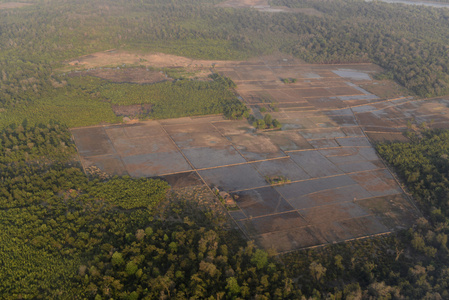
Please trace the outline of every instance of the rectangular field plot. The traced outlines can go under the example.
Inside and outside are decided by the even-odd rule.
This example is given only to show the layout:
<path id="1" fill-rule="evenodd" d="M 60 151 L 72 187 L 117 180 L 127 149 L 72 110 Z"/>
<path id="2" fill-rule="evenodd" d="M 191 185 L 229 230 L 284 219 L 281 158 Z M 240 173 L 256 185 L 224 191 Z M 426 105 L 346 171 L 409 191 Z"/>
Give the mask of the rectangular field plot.
<path id="1" fill-rule="evenodd" d="M 391 196 L 379 197 L 357 201 L 356 203 L 368 210 L 379 219 L 388 227 L 397 230 L 410 227 L 420 216 L 414 208 L 403 195 L 393 195 Z"/>
<path id="2" fill-rule="evenodd" d="M 358 155 L 359 149 L 360 148 L 336 148 L 332 149 L 325 149 L 319 150 L 319 152 L 330 160 L 335 159 L 333 158 L 340 159 L 340 158 L 344 159 L 344 157 L 348 157 L 349 161 L 353 161 L 352 157 Z M 345 163 L 348 160 L 344 160 Z"/>
<path id="3" fill-rule="evenodd" d="M 366 158 L 368 160 L 374 161 L 375 160 L 379 160 L 379 157 L 376 152 L 373 148 L 358 148 L 358 150 L 359 154 Z"/>
<path id="4" fill-rule="evenodd" d="M 337 69 L 339 70 L 332 71 L 332 72 L 341 77 L 348 78 L 352 80 L 371 80 L 370 76 L 367 73 L 356 70 L 348 69 Z"/>
<path id="5" fill-rule="evenodd" d="M 230 144 L 228 140 L 222 136 L 219 132 L 215 131 L 210 132 L 190 133 L 176 133 L 171 135 L 173 139 L 179 148 L 183 149 L 187 148 L 210 147 L 222 147 Z"/>
<path id="6" fill-rule="evenodd" d="M 269 99 L 264 100 L 266 101 L 264 102 L 270 102 L 275 100 L 277 102 L 282 104 L 283 103 L 307 103 L 305 99 L 302 96 L 299 89 L 284 89 L 286 88 L 282 89 L 272 90 L 268 91 Z"/>
<path id="7" fill-rule="evenodd" d="M 123 126 L 123 130 L 128 138 L 149 137 L 164 135 L 165 133 L 162 126 L 157 122 L 153 121 L 153 122 L 149 121 L 151 122 L 140 123 L 133 125 L 129 125 Z"/>
<path id="8" fill-rule="evenodd" d="M 367 136 L 375 143 L 380 142 L 378 143 L 387 142 L 406 142 L 411 141 L 401 132 L 381 132 L 375 131 L 377 132 L 372 132 L 366 131 Z M 446 125 L 444 126 L 447 126 L 447 122 Z"/>
<path id="9" fill-rule="evenodd" d="M 249 125 L 247 120 L 240 120 L 238 121 L 234 121 L 214 122 L 212 123 L 215 128 L 224 136 L 233 135 L 243 134 L 252 132 L 255 129 L 250 125 Z"/>
<path id="10" fill-rule="evenodd" d="M 277 146 L 272 143 L 270 139 L 263 135 L 245 134 L 235 136 L 230 136 L 229 138 L 231 142 L 238 151 L 244 156 L 247 161 L 254 161 L 286 156 Z"/>
<path id="11" fill-rule="evenodd" d="M 94 156 L 110 154 L 116 154 L 115 150 L 112 145 L 103 127 L 88 127 L 84 128 L 71 129 L 71 132 L 75 140 L 76 145 L 81 156 Z"/>
<path id="12" fill-rule="evenodd" d="M 349 232 L 336 222 L 325 222 L 327 223 L 323 223 L 317 224 L 312 227 L 314 231 L 317 235 L 322 237 L 329 243 L 337 242 L 341 242 L 353 238 L 353 236 Z"/>
<path id="13" fill-rule="evenodd" d="M 167 135 L 160 136 L 156 136 L 151 138 L 144 137 L 129 139 L 117 139 L 112 142 L 117 152 L 122 156 L 129 156 L 140 155 L 149 153 L 170 152 L 177 151 L 176 147 Z"/>
<path id="14" fill-rule="evenodd" d="M 339 221 L 337 222 L 340 226 L 351 234 L 351 236 L 355 238 L 365 236 L 377 234 L 390 232 L 389 228 L 382 224 L 376 217 L 372 216 L 368 216 L 364 217 L 356 218 Z"/>
<path id="15" fill-rule="evenodd" d="M 382 196 L 398 194 L 402 193 L 402 191 L 396 183 L 389 172 L 386 170 L 381 170 L 379 171 L 370 171 L 353 174 L 350 175 L 355 181 L 374 196 Z"/>
<path id="16" fill-rule="evenodd" d="M 346 137 L 346 134 L 339 129 L 337 128 L 321 128 L 317 129 L 305 130 L 300 130 L 298 131 L 304 138 L 309 139 L 327 139 L 341 137 Z"/>
<path id="17" fill-rule="evenodd" d="M 150 177 L 173 173 L 189 171 L 193 169 L 179 152 L 162 152 L 158 153 L 151 153 L 140 155 L 122 157 L 122 159 L 130 176 L 135 177 Z"/>
<path id="18" fill-rule="evenodd" d="M 347 104 L 342 101 L 336 97 L 332 96 L 330 97 L 321 97 L 307 98 L 307 102 L 308 102 L 310 106 L 313 106 L 315 110 L 319 110 L 325 107 L 328 109 L 338 109 L 347 107 Z"/>
<path id="19" fill-rule="evenodd" d="M 316 149 L 322 149 L 331 148 L 340 147 L 340 146 L 336 141 L 335 139 L 318 139 L 314 140 L 308 140 L 309 143 Z"/>
<path id="20" fill-rule="evenodd" d="M 284 198 L 274 189 L 270 187 L 263 188 L 238 192 L 232 195 L 236 198 L 236 203 L 245 214 L 248 218 L 290 211 L 294 210 L 294 208 L 288 204 Z"/>
<path id="21" fill-rule="evenodd" d="M 271 178 L 276 177 L 283 176 L 290 181 L 294 181 L 308 179 L 311 177 L 302 169 L 289 158 L 281 158 L 283 159 L 278 159 L 260 162 L 257 162 L 252 164 L 259 172 L 262 176 Z"/>
<path id="22" fill-rule="evenodd" d="M 376 163 L 376 162 L 363 161 L 359 161 L 357 162 L 352 162 L 340 164 L 338 164 L 338 167 L 346 173 L 362 172 L 363 171 L 376 170 L 384 167 L 380 161 Z"/>
<path id="23" fill-rule="evenodd" d="M 357 123 L 353 116 L 337 116 L 333 115 L 328 117 L 334 122 L 340 126 L 356 126 L 357 124 Z"/>
<path id="24" fill-rule="evenodd" d="M 312 177 L 317 177 L 330 176 L 344 173 L 339 169 L 330 161 L 322 155 L 317 151 L 299 151 L 297 152 L 290 152 L 289 154 L 294 161 L 308 174 Z"/>
<path id="25" fill-rule="evenodd" d="M 300 214 L 305 218 L 307 222 L 314 225 L 322 223 L 327 223 L 347 219 L 369 215 L 370 214 L 358 205 L 350 202 L 346 202 L 344 203 L 339 203 L 331 205 L 322 206 L 299 210 Z"/>
<path id="26" fill-rule="evenodd" d="M 196 172 L 192 171 L 191 172 L 179 173 L 164 176 L 160 177 L 165 180 L 173 188 L 183 188 L 193 186 L 197 186 L 204 185 L 204 184 L 201 179 Z"/>
<path id="27" fill-rule="evenodd" d="M 367 191 L 359 185 L 355 184 L 355 185 L 344 186 L 332 189 L 329 189 L 312 193 L 296 198 L 289 199 L 290 203 L 296 208 L 301 209 L 314 207 L 316 206 L 327 205 L 335 203 L 342 203 L 352 201 L 356 199 L 363 199 L 372 197 L 372 195 Z"/>
<path id="28" fill-rule="evenodd" d="M 371 147 L 371 145 L 368 140 L 364 137 L 349 137 L 345 138 L 336 138 L 336 141 L 343 147 Z"/>
<path id="29" fill-rule="evenodd" d="M 336 96 L 345 96 L 360 95 L 364 95 L 362 92 L 354 88 L 347 86 L 345 87 L 336 87 L 328 88 L 328 91 L 332 94 Z"/>
<path id="30" fill-rule="evenodd" d="M 302 228 L 293 229 L 280 232 L 268 233 L 255 237 L 258 244 L 267 249 L 273 248 L 278 252 L 285 252 L 297 249 L 319 245 L 326 244 L 328 241 L 317 230 L 312 227 L 300 227 Z"/>
<path id="31" fill-rule="evenodd" d="M 164 126 L 164 127 L 168 134 L 172 135 L 180 133 L 195 133 L 212 132 L 216 131 L 214 126 L 212 124 L 208 123 L 185 123 L 183 124 L 168 124 Z"/>
<path id="32" fill-rule="evenodd" d="M 107 135 L 110 139 L 111 141 L 115 140 L 126 139 L 129 137 L 126 134 L 124 129 L 123 126 L 109 126 L 105 128 L 105 131 Z"/>
<path id="33" fill-rule="evenodd" d="M 304 98 L 315 97 L 326 97 L 333 96 L 333 94 L 331 92 L 324 88 L 304 88 L 300 89 L 295 89 L 295 92 L 299 93 L 297 94 Z"/>
<path id="34" fill-rule="evenodd" d="M 221 190 L 229 192 L 262 187 L 267 185 L 265 180 L 251 165 L 247 164 L 233 166 L 216 168 L 203 170 L 198 171 L 203 178 L 209 186 L 213 187 L 217 187 Z"/>
<path id="35" fill-rule="evenodd" d="M 345 175 L 314 179 L 297 182 L 292 183 L 281 186 L 276 186 L 275 188 L 285 199 L 289 200 L 291 204 L 297 208 L 303 208 L 295 206 L 295 200 L 302 196 L 326 190 L 329 190 L 342 187 L 357 184 L 350 176 Z"/>
<path id="36" fill-rule="evenodd" d="M 306 221 L 295 211 L 290 212 L 285 213 L 248 219 L 239 221 L 239 222 L 246 232 L 251 236 L 272 232 L 281 231 L 298 228 L 307 225 Z"/>
<path id="37" fill-rule="evenodd" d="M 357 114 L 357 117 L 360 123 L 360 125 L 364 126 L 368 126 L 384 128 L 393 128 L 397 127 L 395 122 L 393 122 L 389 119 L 380 117 L 370 112 L 365 112 Z"/>
<path id="38" fill-rule="evenodd" d="M 243 79 L 247 80 L 250 78 L 252 80 L 262 80 L 266 81 L 271 80 L 276 80 L 277 78 L 270 69 L 265 66 L 245 66 L 243 67 L 239 67 L 234 69 L 234 70 L 238 75 L 241 78 L 245 78 Z"/>
<path id="39" fill-rule="evenodd" d="M 228 145 L 223 147 L 207 147 L 195 148 L 183 149 L 182 151 L 187 158 L 193 165 L 195 168 L 199 169 L 222 166 L 243 163 L 247 162 L 235 149 L 232 145 Z"/>
<path id="40" fill-rule="evenodd" d="M 362 131 L 359 127 L 345 127 L 341 128 L 342 132 L 347 136 L 354 137 L 360 137 L 364 136 L 363 132 Z"/>
<path id="41" fill-rule="evenodd" d="M 310 149 L 314 148 L 308 143 L 306 139 L 296 132 L 292 131 L 277 131 L 273 132 L 267 132 L 263 134 L 268 137 L 272 143 L 279 147 L 282 151 L 301 150 Z"/>

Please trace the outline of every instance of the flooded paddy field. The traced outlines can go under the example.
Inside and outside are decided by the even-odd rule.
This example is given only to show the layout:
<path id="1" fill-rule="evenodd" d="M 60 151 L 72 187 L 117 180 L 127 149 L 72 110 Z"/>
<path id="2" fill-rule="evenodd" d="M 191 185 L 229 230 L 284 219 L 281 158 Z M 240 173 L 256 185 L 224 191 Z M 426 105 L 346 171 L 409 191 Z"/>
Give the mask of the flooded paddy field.
<path id="1" fill-rule="evenodd" d="M 262 246 L 283 252 L 387 233 L 412 226 L 420 214 L 373 148 L 373 143 L 380 141 L 408 140 L 403 134 L 412 119 L 413 124 L 425 122 L 429 128 L 449 128 L 449 101 L 445 99 L 418 100 L 409 95 L 399 95 L 400 89 L 386 90 L 376 95 L 368 91 L 391 88 L 391 84 L 373 80 L 371 76 L 381 69 L 373 64 L 339 65 L 310 65 L 287 58 L 264 58 L 256 62 L 244 62 L 215 66 L 215 71 L 232 78 L 237 85 L 236 90 L 256 117 L 264 117 L 263 108 L 282 123 L 282 130 L 256 131 L 247 120 L 229 121 L 220 116 L 195 117 L 71 129 L 84 167 L 96 166 L 107 173 L 137 177 L 162 177 L 174 187 L 205 186 L 229 193 L 237 205 L 229 214 L 244 233 Z M 284 178 L 283 184 L 272 184 L 271 178 Z M 285 83 L 284 78 L 290 78 L 290 83 Z"/>

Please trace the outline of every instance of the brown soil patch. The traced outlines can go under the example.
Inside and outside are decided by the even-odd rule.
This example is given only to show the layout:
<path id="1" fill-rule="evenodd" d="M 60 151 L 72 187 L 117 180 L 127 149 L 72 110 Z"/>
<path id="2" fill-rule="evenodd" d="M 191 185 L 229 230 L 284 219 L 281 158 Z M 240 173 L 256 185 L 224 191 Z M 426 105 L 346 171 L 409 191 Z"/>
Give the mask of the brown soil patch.
<path id="1" fill-rule="evenodd" d="M 256 6 L 269 6 L 267 0 L 230 0 L 217 4 L 218 7 L 227 7 L 240 8 L 244 8 Z"/>
<path id="2" fill-rule="evenodd" d="M 111 49 L 107 51 L 99 52 L 84 56 L 64 62 L 68 66 L 59 71 L 65 72 L 75 70 L 95 69 L 107 66 L 114 67 L 126 65 L 129 66 L 140 66 L 160 68 L 183 68 L 188 72 L 194 72 L 196 77 L 206 77 L 211 73 L 211 69 L 215 66 L 225 66 L 229 64 L 233 65 L 238 64 L 238 62 L 232 61 L 227 61 L 197 60 L 179 56 L 160 53 L 142 53 Z M 105 74 L 105 70 L 95 70 L 101 74 Z M 121 75 L 102 75 L 105 76 L 119 76 Z"/>
<path id="3" fill-rule="evenodd" d="M 394 142 L 409 142 L 409 139 L 405 136 L 404 136 L 402 132 L 396 132 L 398 133 L 390 132 L 369 132 L 367 131 L 365 132 L 371 141 L 375 143 Z"/>
<path id="4" fill-rule="evenodd" d="M 28 3 L 14 2 L 8 2 L 6 3 L 0 3 L 0 11 L 1 9 L 5 9 L 20 8 L 26 6 L 33 5 L 32 3 Z"/>
<path id="5" fill-rule="evenodd" d="M 407 96 L 411 95 L 410 91 L 391 80 L 372 80 L 374 81 L 363 84 L 359 86 L 371 93 L 378 96 L 380 98 L 385 99 L 398 98 L 403 96 Z"/>

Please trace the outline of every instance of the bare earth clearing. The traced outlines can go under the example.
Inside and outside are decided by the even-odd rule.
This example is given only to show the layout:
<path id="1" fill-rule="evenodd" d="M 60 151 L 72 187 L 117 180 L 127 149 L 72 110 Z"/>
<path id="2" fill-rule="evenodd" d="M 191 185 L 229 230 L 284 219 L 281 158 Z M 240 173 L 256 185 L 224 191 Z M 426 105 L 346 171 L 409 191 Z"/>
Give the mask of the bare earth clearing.
<path id="1" fill-rule="evenodd" d="M 281 12 L 285 13 L 289 12 L 302 13 L 309 15 L 316 16 L 322 16 L 323 14 L 319 11 L 313 8 L 296 8 L 292 9 L 285 6 L 270 6 L 267 0 L 229 0 L 218 4 L 217 3 L 217 7 L 245 8 L 253 8 L 259 11 L 264 12 L 277 13 Z"/>
<path id="2" fill-rule="evenodd" d="M 76 59 L 64 62 L 67 66 L 61 69 L 60 72 L 79 71 L 95 72 L 95 76 L 101 77 L 107 79 L 111 74 L 111 69 L 120 70 L 121 67 L 132 66 L 141 66 L 157 68 L 182 68 L 187 72 L 195 73 L 195 77 L 207 77 L 210 73 L 210 69 L 214 66 L 239 63 L 234 61 L 223 61 L 199 60 L 161 53 L 142 53 L 111 49 L 107 51 L 96 53 L 80 57 Z M 138 76 L 127 76 L 128 80 L 121 79 L 121 81 L 136 82 L 130 77 L 140 77 Z"/>
<path id="3" fill-rule="evenodd" d="M 19 8 L 30 5 L 34 5 L 32 3 L 28 3 L 14 2 L 8 2 L 4 3 L 0 3 L 0 10 L 5 9 Z"/>
<path id="4" fill-rule="evenodd" d="M 196 117 L 71 129 L 84 167 L 95 166 L 110 174 L 166 178 L 175 188 L 193 185 L 205 185 L 229 192 L 235 198 L 238 209 L 229 213 L 245 234 L 267 248 L 272 247 L 281 252 L 387 233 L 412 226 L 419 214 L 392 175 L 377 155 L 371 143 L 383 140 L 406 140 L 402 133 L 407 127 L 407 121 L 425 122 L 432 127 L 449 127 L 449 101 L 444 99 L 416 100 L 393 83 L 372 80 L 372 75 L 382 69 L 372 64 L 328 65 L 310 65 L 284 55 L 272 55 L 244 62 L 217 62 L 215 71 L 230 77 L 237 83 L 237 91 L 255 115 L 261 117 L 260 108 L 265 108 L 283 124 L 282 131 L 256 131 L 245 121 L 228 121 L 219 116 Z M 159 67 L 168 67 L 161 61 L 198 65 L 199 61 L 153 54 Z M 290 181 L 283 185 L 271 185 L 266 178 L 283 176 Z M 209 72 L 210 62 L 203 62 L 203 72 Z M 284 78 L 296 79 L 294 83 L 283 83 Z M 89 65 L 98 64 L 93 59 Z"/>

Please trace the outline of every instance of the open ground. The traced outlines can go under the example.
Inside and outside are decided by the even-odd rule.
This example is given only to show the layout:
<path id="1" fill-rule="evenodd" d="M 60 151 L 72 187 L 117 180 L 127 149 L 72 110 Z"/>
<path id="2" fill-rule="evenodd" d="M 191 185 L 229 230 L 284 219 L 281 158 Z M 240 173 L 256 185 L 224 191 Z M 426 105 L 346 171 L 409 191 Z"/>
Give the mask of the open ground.
<path id="1" fill-rule="evenodd" d="M 175 187 L 202 185 L 229 192 L 237 202 L 237 209 L 228 212 L 245 234 L 267 248 L 273 248 L 281 252 L 387 233 L 411 226 L 419 216 L 419 212 L 375 152 L 372 143 L 383 140 L 404 140 L 403 131 L 407 129 L 408 121 L 425 122 L 432 127 L 449 127 L 449 103 L 447 99 L 417 100 L 393 84 L 372 80 L 372 75 L 382 70 L 373 64 L 329 65 L 310 65 L 286 56 L 269 56 L 246 62 L 230 62 L 216 65 L 214 70 L 233 79 L 237 85 L 237 91 L 256 116 L 262 117 L 261 108 L 267 110 L 282 123 L 282 130 L 256 131 L 246 120 L 230 121 L 218 116 L 195 117 L 82 128 L 73 128 L 72 132 L 84 167 L 95 166 L 110 174 L 164 178 Z M 283 185 L 271 185 L 268 179 L 283 177 L 289 180 Z M 369 91 L 379 91 L 377 96 Z M 290 83 L 283 83 L 286 77 Z"/>
<path id="2" fill-rule="evenodd" d="M 33 5 L 33 3 L 15 2 L 7 2 L 3 3 L 0 3 L 0 10 L 4 9 L 8 9 L 19 8 L 30 5 Z"/>
<path id="3" fill-rule="evenodd" d="M 313 8 L 291 8 L 284 6 L 273 6 L 269 5 L 269 1 L 265 0 L 228 0 L 217 4 L 217 7 L 221 7 L 244 8 L 252 8 L 262 12 L 275 13 L 283 12 L 284 13 L 289 12 L 293 12 L 297 13 L 298 12 L 314 16 L 322 16 L 323 13 Z"/>

